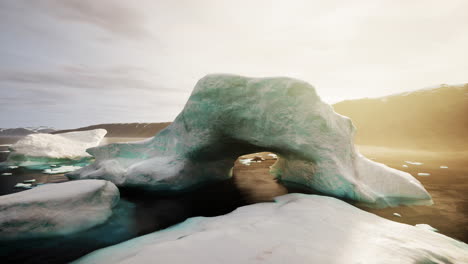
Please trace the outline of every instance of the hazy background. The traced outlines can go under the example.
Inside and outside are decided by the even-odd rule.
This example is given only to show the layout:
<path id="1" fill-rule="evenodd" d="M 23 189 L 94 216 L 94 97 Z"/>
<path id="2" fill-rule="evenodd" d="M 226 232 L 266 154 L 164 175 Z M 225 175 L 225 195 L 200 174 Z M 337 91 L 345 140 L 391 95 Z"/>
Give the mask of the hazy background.
<path id="1" fill-rule="evenodd" d="M 111 122 L 148 122 L 171 121 L 182 108 L 196 81 L 207 73 L 224 72 L 255 76 L 288 76 L 300 78 L 313 84 L 326 102 L 333 103 L 345 99 L 380 96 L 447 83 L 465 83 L 468 78 L 468 60 L 466 50 L 468 46 L 468 0 L 425 1 L 309 1 L 209 1 L 41 0 L 0 0 L 0 127 L 38 126 L 43 125 L 64 128 Z"/>

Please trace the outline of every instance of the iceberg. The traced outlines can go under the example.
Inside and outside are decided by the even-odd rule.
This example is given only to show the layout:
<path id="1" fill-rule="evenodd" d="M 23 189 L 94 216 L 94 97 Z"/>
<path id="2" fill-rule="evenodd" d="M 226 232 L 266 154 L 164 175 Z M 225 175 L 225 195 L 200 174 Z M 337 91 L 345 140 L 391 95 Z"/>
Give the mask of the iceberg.
<path id="1" fill-rule="evenodd" d="M 391 221 L 361 210 L 335 198 L 315 195 L 289 194 L 277 198 L 275 203 L 260 203 L 239 208 L 226 215 L 215 217 L 203 217 L 191 218 L 178 225 L 93 252 L 73 262 L 74 264 L 87 263 L 154 263 L 156 257 L 158 263 L 234 263 L 372 263 L 376 264 L 399 263 L 468 263 L 468 245 L 438 233 L 432 232 L 416 227 Z"/>
<path id="2" fill-rule="evenodd" d="M 0 196 L 0 240 L 6 240 L 30 238 L 44 237 L 58 235 L 64 235 L 84 230 L 105 222 L 111 216 L 113 207 L 119 200 L 119 192 L 116 186 L 111 182 L 100 180 L 85 180 L 70 182 L 42 185 L 26 191 L 2 196 Z M 29 189 L 32 184 L 21 184 L 24 185 L 29 185 Z"/>
<path id="3" fill-rule="evenodd" d="M 73 161 L 80 161 L 93 158 L 92 156 L 86 152 L 86 149 L 98 146 L 101 141 L 108 132 L 104 129 L 97 129 L 93 130 L 62 133 L 60 134 L 34 134 L 28 135 L 9 147 L 11 151 L 6 162 L 10 167 L 16 165 L 30 167 L 37 165 L 49 163 L 57 163 Z"/>
<path id="4" fill-rule="evenodd" d="M 358 201 L 380 207 L 402 204 L 432 204 L 431 197 L 418 180 L 409 174 L 370 160 L 361 155 L 355 148 L 353 141 L 355 129 L 350 119 L 334 112 L 332 107 L 321 100 L 314 87 L 303 81 L 284 77 L 266 78 L 251 78 L 233 75 L 217 74 L 207 76 L 198 81 L 182 112 L 178 115 L 174 122 L 152 138 L 140 142 L 116 143 L 88 149 L 88 153 L 95 157 L 95 163 L 66 175 L 72 178 L 83 179 L 103 179 L 111 181 L 120 186 L 127 186 L 156 191 L 180 191 L 196 187 L 207 182 L 223 180 L 231 177 L 231 168 L 238 157 L 249 153 L 270 152 L 277 154 L 278 160 L 270 171 L 275 177 L 286 185 L 297 186 L 314 192 Z"/>

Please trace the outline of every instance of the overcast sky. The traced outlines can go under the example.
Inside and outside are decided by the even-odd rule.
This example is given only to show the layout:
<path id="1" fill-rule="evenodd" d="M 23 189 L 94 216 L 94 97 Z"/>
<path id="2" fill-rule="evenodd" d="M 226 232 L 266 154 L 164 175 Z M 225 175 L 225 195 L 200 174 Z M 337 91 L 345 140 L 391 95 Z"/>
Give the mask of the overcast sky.
<path id="1" fill-rule="evenodd" d="M 232 73 L 250 76 L 288 76 L 303 79 L 316 87 L 323 100 L 332 103 L 345 99 L 380 96 L 447 83 L 468 83 L 468 1 L 464 0 L 313 1 L 197 0 L 188 1 L 66 0 L 0 0 L 0 127 L 38 126 L 43 125 L 59 128 L 70 128 L 99 123 L 122 122 L 148 122 L 171 121 L 182 108 L 197 80 L 209 73 Z"/>

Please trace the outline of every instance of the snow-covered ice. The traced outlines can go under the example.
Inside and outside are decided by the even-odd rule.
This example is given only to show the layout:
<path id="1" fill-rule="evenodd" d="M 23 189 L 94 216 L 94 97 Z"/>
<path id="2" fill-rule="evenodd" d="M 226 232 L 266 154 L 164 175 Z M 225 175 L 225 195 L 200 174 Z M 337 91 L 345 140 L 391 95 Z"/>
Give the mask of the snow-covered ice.
<path id="1" fill-rule="evenodd" d="M 78 169 L 82 168 L 82 166 L 59 166 L 61 167 L 57 167 L 46 169 L 42 172 L 45 174 L 60 174 L 74 171 Z"/>
<path id="2" fill-rule="evenodd" d="M 107 132 L 105 129 L 95 129 L 95 130 L 71 132 L 58 134 L 32 134 L 24 137 L 10 147 L 11 152 L 8 157 L 7 163 L 10 164 L 22 166 L 23 164 L 42 163 L 64 160 L 78 160 L 91 157 L 85 150 L 92 147 L 98 146 L 101 141 Z"/>
<path id="3" fill-rule="evenodd" d="M 430 173 L 419 173 L 416 175 L 421 176 L 430 176 Z"/>
<path id="4" fill-rule="evenodd" d="M 112 263 L 141 264 L 158 262 L 175 264 L 198 263 L 210 264 L 215 263 L 235 264 L 244 263 L 368 263 L 377 264 L 400 263 L 468 263 L 468 245 L 438 233 L 426 231 L 416 227 L 391 221 L 361 210 L 335 198 L 313 195 L 289 194 L 277 198 L 277 203 L 262 203 L 242 207 L 226 215 L 208 218 L 201 217 L 193 218 L 173 227 L 90 253 L 73 263 Z"/>
<path id="5" fill-rule="evenodd" d="M 404 161 L 407 163 L 413 165 L 422 165 L 425 163 L 418 162 L 408 161 Z"/>
<path id="6" fill-rule="evenodd" d="M 419 228 L 435 232 L 439 232 L 437 231 L 439 230 L 427 224 L 416 224 L 415 226 Z"/>
<path id="7" fill-rule="evenodd" d="M 152 138 L 139 142 L 111 144 L 87 150 L 96 159 L 94 163 L 82 169 L 69 173 L 70 177 L 83 179 L 96 178 L 109 180 L 120 186 L 130 186 L 155 191 L 177 191 L 189 189 L 207 182 L 231 178 L 231 170 L 237 157 L 250 153 L 273 151 L 280 158 L 269 171 L 284 184 L 298 186 L 330 195 L 359 201 L 381 207 L 400 204 L 431 204 L 431 198 L 419 181 L 409 174 L 370 160 L 362 156 L 355 148 L 353 141 L 355 129 L 350 119 L 334 112 L 332 107 L 321 100 L 313 86 L 305 82 L 289 78 L 250 78 L 232 75 L 209 75 L 199 80 L 183 110 L 172 124 Z"/>
<path id="8" fill-rule="evenodd" d="M 36 182 L 36 179 L 32 179 L 28 180 L 24 180 L 23 183 L 32 183 Z"/>
<path id="9" fill-rule="evenodd" d="M 13 187 L 16 188 L 30 189 L 32 188 L 32 184 L 28 183 L 18 183 Z"/>
<path id="10" fill-rule="evenodd" d="M 99 180 L 85 180 L 43 185 L 23 192 L 0 196 L 0 240 L 18 239 L 59 235 L 63 235 L 84 230 L 99 224 L 105 222 L 112 213 L 112 207 L 119 201 L 119 192 L 116 186 L 111 182 Z"/>

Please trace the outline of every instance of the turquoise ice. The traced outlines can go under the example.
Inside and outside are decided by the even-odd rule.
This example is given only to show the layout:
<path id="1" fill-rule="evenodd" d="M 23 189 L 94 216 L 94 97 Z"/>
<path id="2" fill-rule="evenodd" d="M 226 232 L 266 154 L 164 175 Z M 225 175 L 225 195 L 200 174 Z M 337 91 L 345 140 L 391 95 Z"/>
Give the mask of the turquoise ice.
<path id="1" fill-rule="evenodd" d="M 270 171 L 283 183 L 298 186 L 324 194 L 363 202 L 379 206 L 413 203 L 431 204 L 431 198 L 420 182 L 409 174 L 372 161 L 359 154 L 352 143 L 355 129 L 350 119 L 334 112 L 331 106 L 321 101 L 313 86 L 305 82 L 289 78 L 249 78 L 240 76 L 219 74 L 207 76 L 198 81 L 183 110 L 171 125 L 152 138 L 137 143 L 118 143 L 88 149 L 88 153 L 95 157 L 94 163 L 82 169 L 69 173 L 70 177 L 84 179 L 93 178 L 110 180 L 119 186 L 127 186 L 156 191 L 178 191 L 193 188 L 203 183 L 222 180 L 231 177 L 231 168 L 238 157 L 245 154 L 264 151 L 274 152 L 280 158 Z"/>

